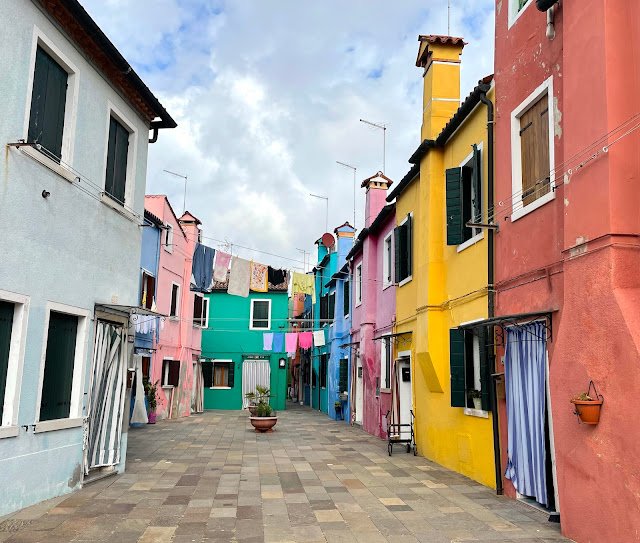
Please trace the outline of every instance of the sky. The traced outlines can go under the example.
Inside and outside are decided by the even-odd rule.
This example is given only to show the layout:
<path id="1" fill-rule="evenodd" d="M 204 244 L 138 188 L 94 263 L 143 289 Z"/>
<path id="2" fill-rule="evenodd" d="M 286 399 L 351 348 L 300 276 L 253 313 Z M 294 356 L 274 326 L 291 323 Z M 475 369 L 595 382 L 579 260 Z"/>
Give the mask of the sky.
<path id="1" fill-rule="evenodd" d="M 447 0 L 361 0 L 313 2 L 294 0 L 81 0 L 82 4 L 178 123 L 178 129 L 160 131 L 158 142 L 149 146 L 146 194 L 167 194 L 177 214 L 183 210 L 184 180 L 163 172 L 167 170 L 188 176 L 186 208 L 203 222 L 204 243 L 219 250 L 225 242 L 233 243 L 233 254 L 277 267 L 302 270 L 304 249 L 312 266 L 315 262 L 315 241 L 325 232 L 326 201 L 310 197 L 310 193 L 329 197 L 329 232 L 346 221 L 353 223 L 354 195 L 353 171 L 336 164 L 337 160 L 356 166 L 355 227 L 363 228 L 365 193 L 359 183 L 383 168 L 383 132 L 366 126 L 360 119 L 386 124 L 386 175 L 398 183 L 410 168 L 408 159 L 420 143 L 423 71 L 415 66 L 419 34 L 447 34 Z M 493 72 L 494 0 L 451 0 L 451 35 L 465 38 L 461 69 L 461 97 L 465 98 L 481 78 Z"/>

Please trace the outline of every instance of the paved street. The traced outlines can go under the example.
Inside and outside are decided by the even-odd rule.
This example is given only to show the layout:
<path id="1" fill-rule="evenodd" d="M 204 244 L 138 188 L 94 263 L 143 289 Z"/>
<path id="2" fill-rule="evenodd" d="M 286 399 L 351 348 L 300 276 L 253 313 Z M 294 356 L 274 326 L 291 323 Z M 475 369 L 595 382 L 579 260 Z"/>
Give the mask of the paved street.
<path id="1" fill-rule="evenodd" d="M 152 426 L 130 430 L 127 470 L 123 476 L 107 478 L 70 495 L 42 503 L 0 520 L 0 542 L 58 542 L 77 541 L 201 543 L 206 541 L 277 542 L 427 542 L 432 543 L 466 541 L 521 542 L 567 541 L 559 533 L 559 526 L 527 506 L 496 495 L 494 491 L 399 448 L 388 458 L 385 442 L 307 408 L 293 407 L 281 413 L 274 433 L 255 435 L 245 413 L 213 411 L 178 421 L 164 421 Z"/>

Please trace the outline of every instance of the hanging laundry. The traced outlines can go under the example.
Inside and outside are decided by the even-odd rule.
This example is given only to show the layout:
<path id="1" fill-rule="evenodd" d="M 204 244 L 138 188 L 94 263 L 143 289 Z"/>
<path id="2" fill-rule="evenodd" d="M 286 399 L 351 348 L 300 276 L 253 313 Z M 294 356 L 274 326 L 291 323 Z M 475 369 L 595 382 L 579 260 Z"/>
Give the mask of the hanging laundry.
<path id="1" fill-rule="evenodd" d="M 268 288 L 267 281 L 268 266 L 252 261 L 251 264 L 251 278 L 250 289 L 254 291 L 261 292 L 267 292 Z"/>
<path id="2" fill-rule="evenodd" d="M 314 346 L 317 347 L 321 347 L 325 345 L 325 335 L 324 330 L 313 331 L 313 338 Z"/>
<path id="3" fill-rule="evenodd" d="M 213 270 L 215 251 L 216 250 L 196 242 L 192 262 L 192 272 L 190 284 L 190 290 L 198 292 L 210 292 L 213 286 Z"/>
<path id="4" fill-rule="evenodd" d="M 217 250 L 215 261 L 214 273 L 213 277 L 214 281 L 221 282 L 226 281 L 231 255 Z"/>
<path id="5" fill-rule="evenodd" d="M 310 349 L 312 346 L 313 336 L 312 332 L 303 332 L 299 333 L 299 347 L 302 349 Z"/>
<path id="6" fill-rule="evenodd" d="M 297 348 L 298 338 L 298 334 L 294 332 L 295 333 L 286 333 L 285 338 L 285 349 L 286 353 L 291 354 L 295 354 Z"/>
<path id="7" fill-rule="evenodd" d="M 249 294 L 249 290 L 251 271 L 251 265 L 250 261 L 238 257 L 234 257 L 231 263 L 231 267 L 227 292 L 231 295 L 239 296 L 247 298 Z"/>
<path id="8" fill-rule="evenodd" d="M 285 333 L 274 333 L 273 338 L 273 352 L 279 353 L 283 352 L 284 334 Z"/>
<path id="9" fill-rule="evenodd" d="M 275 269 L 268 266 L 268 282 L 274 286 L 280 285 L 285 282 L 286 278 L 286 271 L 281 269 Z"/>
<path id="10" fill-rule="evenodd" d="M 312 303 L 315 304 L 316 302 L 315 289 L 315 279 L 313 275 L 304 274 L 297 272 L 293 272 L 292 289 L 293 294 L 300 293 L 308 294 L 312 296 Z"/>
<path id="11" fill-rule="evenodd" d="M 272 351 L 272 350 L 274 335 L 273 333 L 263 333 L 263 350 L 266 351 Z"/>

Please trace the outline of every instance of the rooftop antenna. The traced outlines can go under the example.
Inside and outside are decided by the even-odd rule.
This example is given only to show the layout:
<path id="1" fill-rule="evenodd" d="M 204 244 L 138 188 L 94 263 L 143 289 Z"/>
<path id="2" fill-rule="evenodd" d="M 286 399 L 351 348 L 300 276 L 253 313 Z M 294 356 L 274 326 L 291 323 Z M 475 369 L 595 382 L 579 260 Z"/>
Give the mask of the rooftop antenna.
<path id="1" fill-rule="evenodd" d="M 385 169 L 386 147 L 386 123 L 375 123 L 362 119 L 359 121 L 366 124 L 375 129 L 381 129 L 383 132 L 383 158 L 382 173 L 385 173 Z"/>
<path id="2" fill-rule="evenodd" d="M 310 192 L 310 196 L 311 196 L 318 199 L 326 200 L 326 226 L 325 230 L 327 233 L 328 229 L 328 220 L 329 202 L 329 198 L 324 196 L 312 194 Z"/>
<path id="3" fill-rule="evenodd" d="M 303 259 L 304 266 L 303 268 L 305 274 L 307 270 L 307 259 L 306 255 L 309 253 L 306 250 L 297 248 L 295 249 L 303 254 Z"/>
<path id="4" fill-rule="evenodd" d="M 336 163 L 346 168 L 353 170 L 353 177 L 354 175 L 353 182 L 354 180 L 353 189 L 353 225 L 354 231 L 356 228 L 356 175 L 357 169 L 356 167 L 340 161 L 336 161 Z"/>
<path id="5" fill-rule="evenodd" d="M 187 183 L 187 176 L 164 169 L 163 171 L 177 177 L 184 179 L 185 183 L 184 197 L 183 200 L 183 214 L 185 213 L 186 209 L 186 203 Z"/>
<path id="6" fill-rule="evenodd" d="M 450 16 L 451 2 L 452 1 L 448 0 L 448 30 L 447 32 L 449 36 L 451 35 L 450 26 Z"/>

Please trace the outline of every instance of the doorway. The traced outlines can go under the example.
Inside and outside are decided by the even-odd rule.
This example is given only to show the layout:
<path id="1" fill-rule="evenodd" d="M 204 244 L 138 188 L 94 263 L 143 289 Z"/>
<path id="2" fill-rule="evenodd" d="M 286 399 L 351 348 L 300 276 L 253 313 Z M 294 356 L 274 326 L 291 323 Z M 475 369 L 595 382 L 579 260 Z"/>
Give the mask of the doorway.
<path id="1" fill-rule="evenodd" d="M 413 408 L 413 404 L 411 364 L 410 354 L 399 353 L 400 357 L 396 360 L 399 398 L 399 412 L 400 424 L 410 424 L 412 421 L 411 411 Z"/>
<path id="2" fill-rule="evenodd" d="M 364 391 L 363 376 L 363 367 L 361 361 L 360 355 L 356 353 L 356 371 L 355 414 L 355 423 L 361 425 L 362 425 L 363 417 Z"/>
<path id="3" fill-rule="evenodd" d="M 270 379 L 270 360 L 257 359 L 246 359 L 243 361 L 242 380 L 242 394 L 243 408 L 247 408 L 250 400 L 246 396 L 247 393 L 255 393 L 257 386 L 271 388 Z"/>

